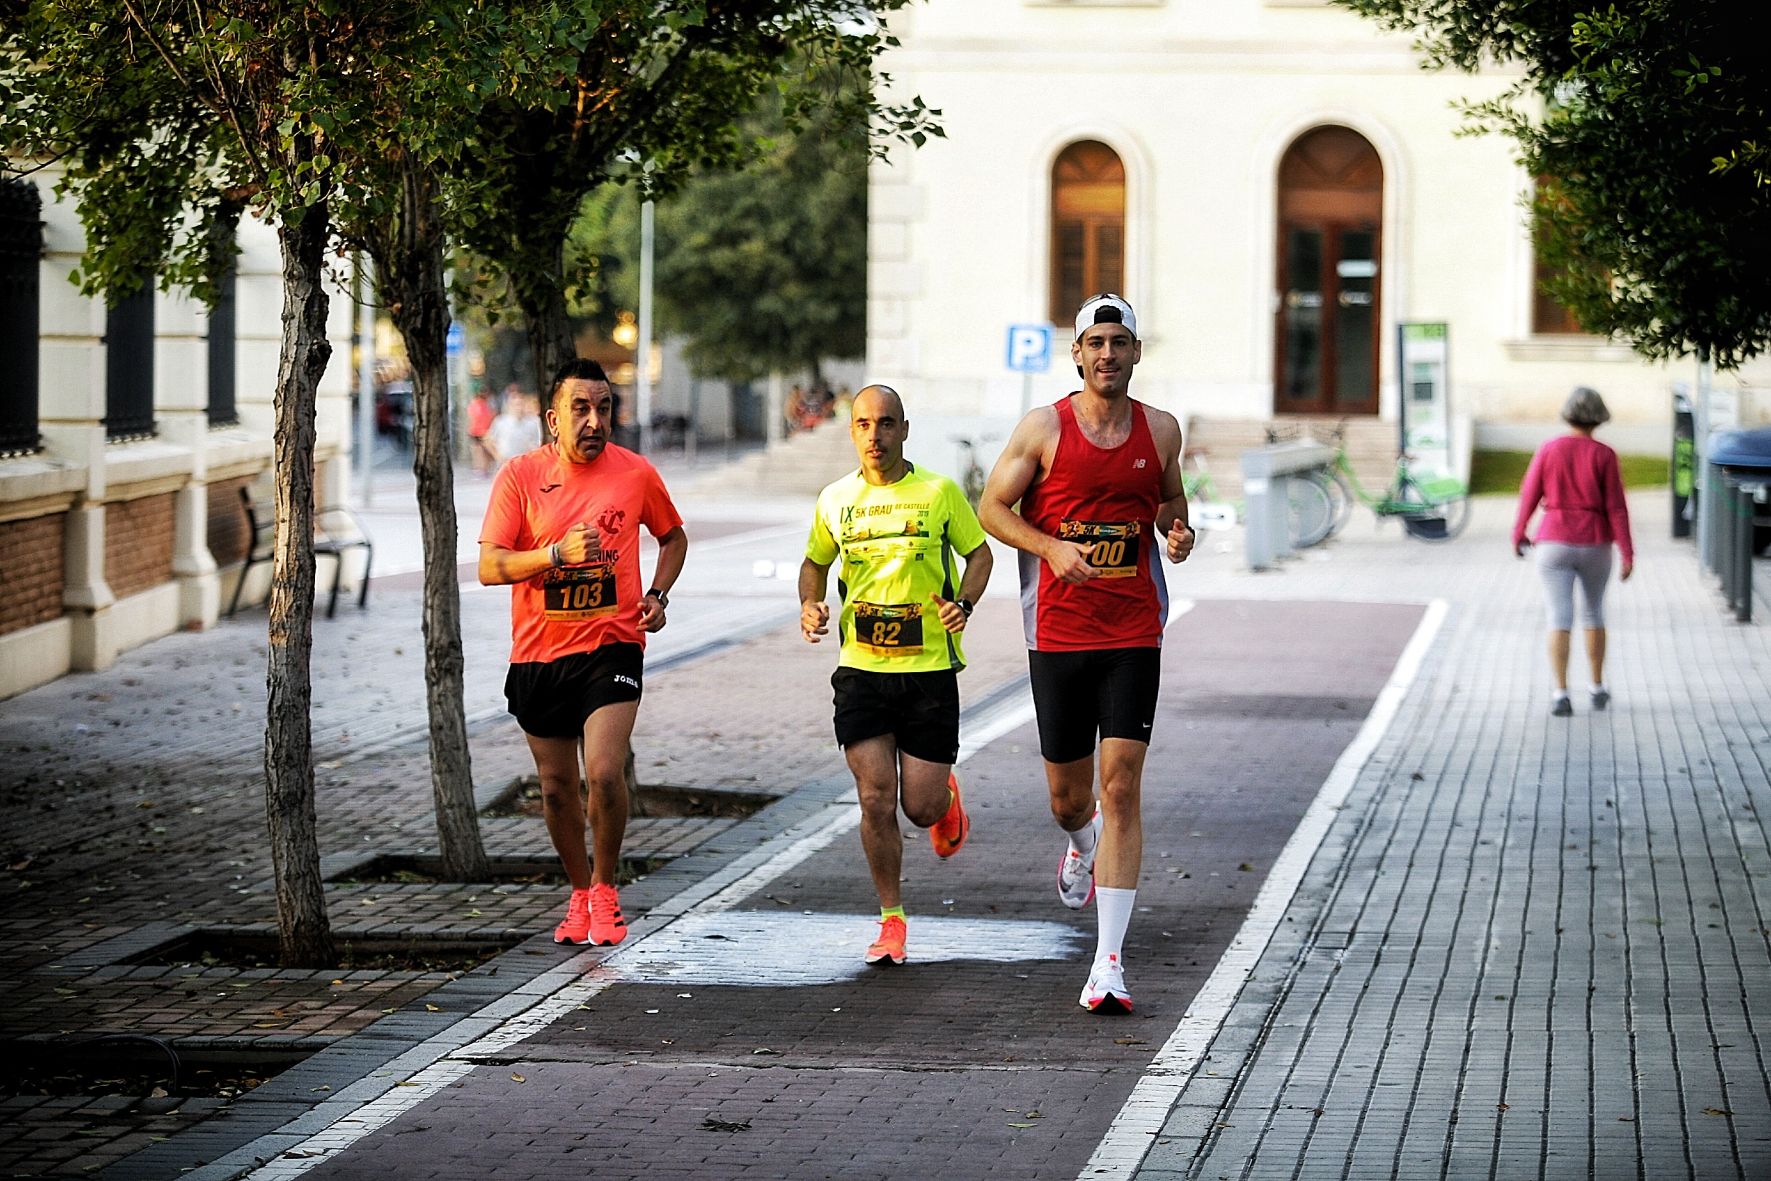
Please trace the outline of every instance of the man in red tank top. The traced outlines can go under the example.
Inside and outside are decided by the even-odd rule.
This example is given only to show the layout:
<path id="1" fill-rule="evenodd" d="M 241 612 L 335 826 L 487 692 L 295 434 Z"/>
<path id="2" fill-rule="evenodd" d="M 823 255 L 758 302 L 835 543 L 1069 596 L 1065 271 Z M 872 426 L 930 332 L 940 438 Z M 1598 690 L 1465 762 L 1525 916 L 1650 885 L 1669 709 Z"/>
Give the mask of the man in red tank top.
<path id="1" fill-rule="evenodd" d="M 990 534 L 1019 550 L 1023 612 L 1037 720 L 1053 815 L 1069 838 L 1058 869 L 1058 895 L 1072 909 L 1097 902 L 1098 937 L 1094 964 L 1079 1003 L 1092 1011 L 1130 1011 L 1133 1005 L 1123 977 L 1123 941 L 1134 905 L 1142 852 L 1141 783 L 1159 687 L 1159 657 L 1168 604 L 1158 549 L 1172 562 L 1185 561 L 1194 544 L 1181 477 L 1182 434 L 1174 416 L 1130 398 L 1129 382 L 1142 353 L 1134 311 L 1120 296 L 1105 293 L 1086 300 L 1076 316 L 1072 355 L 1085 386 L 1054 405 L 1035 409 L 1019 423 L 991 473 L 980 503 L 980 519 Z M 1100 750 L 1099 804 L 1094 770 L 1097 736 Z"/>

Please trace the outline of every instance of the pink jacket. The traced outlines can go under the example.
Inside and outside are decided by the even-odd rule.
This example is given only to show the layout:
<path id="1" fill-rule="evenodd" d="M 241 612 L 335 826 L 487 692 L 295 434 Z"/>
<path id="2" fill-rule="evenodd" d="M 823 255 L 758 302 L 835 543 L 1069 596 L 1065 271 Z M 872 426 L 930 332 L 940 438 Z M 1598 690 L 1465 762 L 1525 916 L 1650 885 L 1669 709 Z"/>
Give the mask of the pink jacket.
<path id="1" fill-rule="evenodd" d="M 1541 501 L 1544 510 L 1534 541 L 1581 545 L 1617 544 L 1622 560 L 1633 563 L 1633 548 L 1627 507 L 1616 453 L 1608 446 L 1581 434 L 1568 434 L 1548 441 L 1536 452 L 1524 479 L 1512 536 L 1515 548 L 1527 538 L 1527 525 Z"/>

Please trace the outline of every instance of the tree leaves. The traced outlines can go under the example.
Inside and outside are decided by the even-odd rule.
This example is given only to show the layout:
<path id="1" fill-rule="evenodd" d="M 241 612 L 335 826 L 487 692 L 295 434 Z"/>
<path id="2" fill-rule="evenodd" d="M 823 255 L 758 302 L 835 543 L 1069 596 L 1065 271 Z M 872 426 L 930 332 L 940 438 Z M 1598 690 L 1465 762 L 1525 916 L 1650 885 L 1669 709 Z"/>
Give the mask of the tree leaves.
<path id="1" fill-rule="evenodd" d="M 1337 0 L 1388 28 L 1414 30 L 1430 66 L 1475 70 L 1494 61 L 1522 66 L 1526 79 L 1502 98 L 1465 107 L 1474 129 L 1511 135 L 1530 174 L 1548 178 L 1530 210 L 1537 249 L 1560 275 L 1545 286 L 1592 332 L 1618 337 L 1652 360 L 1696 352 L 1728 370 L 1771 347 L 1771 158 L 1765 139 L 1771 124 L 1771 58 L 1762 52 L 1749 8 L 1723 0 L 1650 0 L 1626 6 L 1595 7 L 1576 0 L 1499 4 L 1463 0 Z"/>

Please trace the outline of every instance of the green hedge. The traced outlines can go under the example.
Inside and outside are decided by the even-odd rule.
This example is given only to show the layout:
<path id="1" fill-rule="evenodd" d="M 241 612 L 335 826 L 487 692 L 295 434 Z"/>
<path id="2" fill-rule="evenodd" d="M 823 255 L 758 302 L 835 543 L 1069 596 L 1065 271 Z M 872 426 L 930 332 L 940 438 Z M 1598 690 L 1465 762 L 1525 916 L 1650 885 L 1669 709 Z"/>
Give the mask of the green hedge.
<path id="1" fill-rule="evenodd" d="M 1477 451 L 1472 455 L 1471 488 L 1473 494 L 1498 493 L 1517 494 L 1532 457 L 1532 452 L 1504 451 Z M 1663 487 L 1669 483 L 1669 457 L 1663 456 L 1621 454 L 1619 458 L 1622 478 L 1626 488 L 1642 488 Z"/>

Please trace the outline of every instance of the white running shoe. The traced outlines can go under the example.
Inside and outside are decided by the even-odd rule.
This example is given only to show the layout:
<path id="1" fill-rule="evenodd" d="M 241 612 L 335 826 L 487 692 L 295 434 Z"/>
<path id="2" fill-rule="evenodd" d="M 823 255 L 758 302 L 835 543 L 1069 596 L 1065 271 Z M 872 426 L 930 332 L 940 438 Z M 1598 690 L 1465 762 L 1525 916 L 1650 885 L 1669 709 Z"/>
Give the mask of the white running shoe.
<path id="1" fill-rule="evenodd" d="M 1096 843 L 1087 856 L 1079 854 L 1067 842 L 1057 872 L 1057 892 L 1062 903 L 1070 909 L 1081 909 L 1091 901 L 1095 893 L 1094 865 L 1102 827 L 1102 819 L 1098 809 L 1091 821 Z"/>
<path id="2" fill-rule="evenodd" d="M 1133 1012 L 1133 1003 L 1125 983 L 1122 965 L 1117 955 L 1110 955 L 1095 962 L 1079 1002 L 1082 1007 L 1095 1012 Z"/>

